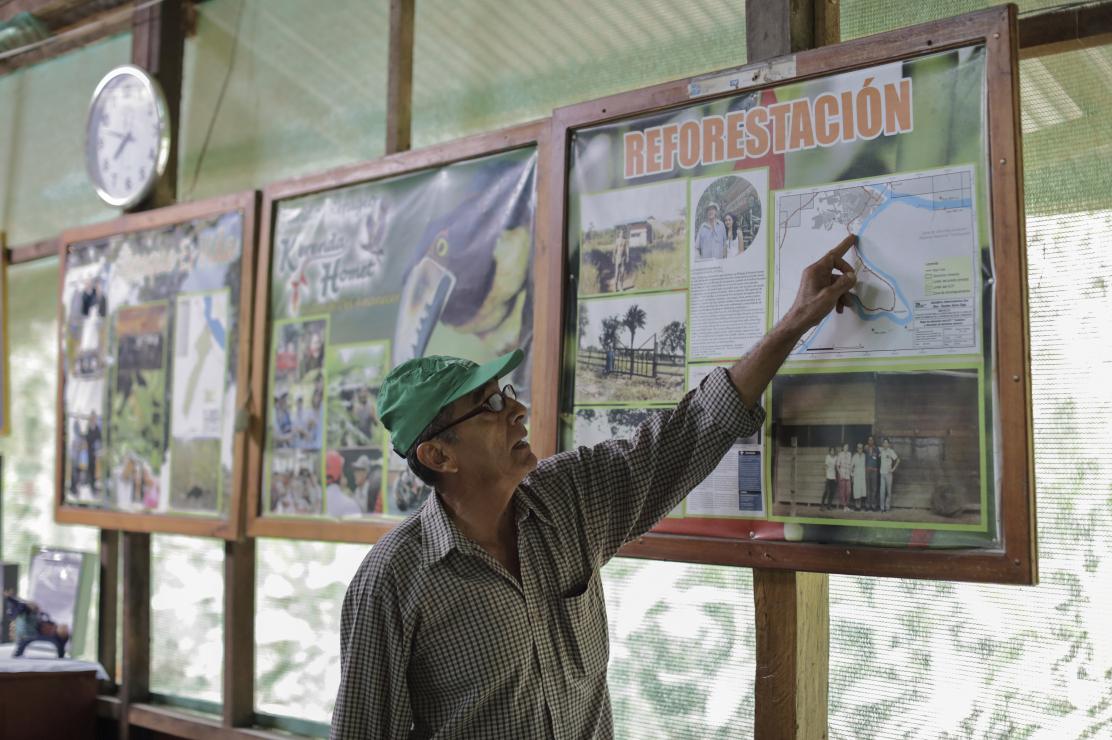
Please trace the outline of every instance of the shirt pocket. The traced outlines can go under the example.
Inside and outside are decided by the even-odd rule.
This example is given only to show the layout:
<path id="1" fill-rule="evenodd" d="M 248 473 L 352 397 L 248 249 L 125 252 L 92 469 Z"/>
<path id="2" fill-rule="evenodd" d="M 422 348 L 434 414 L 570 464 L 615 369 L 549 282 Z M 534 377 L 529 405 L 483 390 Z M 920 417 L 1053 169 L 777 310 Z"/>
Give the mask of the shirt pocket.
<path id="1" fill-rule="evenodd" d="M 565 655 L 570 656 L 576 673 L 585 678 L 596 677 L 605 671 L 609 656 L 609 640 L 607 618 L 600 576 L 595 570 L 585 586 L 574 588 L 561 597 L 561 604 L 566 650 Z"/>

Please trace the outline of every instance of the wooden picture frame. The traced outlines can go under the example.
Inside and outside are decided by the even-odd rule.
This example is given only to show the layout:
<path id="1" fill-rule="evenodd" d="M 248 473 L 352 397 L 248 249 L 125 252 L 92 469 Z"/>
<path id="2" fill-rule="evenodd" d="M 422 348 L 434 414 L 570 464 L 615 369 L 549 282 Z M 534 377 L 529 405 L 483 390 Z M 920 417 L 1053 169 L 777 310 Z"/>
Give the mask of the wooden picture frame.
<path id="1" fill-rule="evenodd" d="M 239 272 L 240 303 L 237 316 L 237 333 L 236 402 L 234 408 L 224 410 L 225 414 L 235 414 L 231 490 L 226 493 L 228 500 L 227 516 L 122 511 L 87 507 L 67 504 L 64 497 L 66 456 L 65 452 L 64 393 L 66 380 L 62 352 L 58 357 L 57 412 L 55 478 L 55 522 L 66 524 L 81 524 L 122 531 L 168 533 L 233 540 L 242 538 L 244 526 L 243 484 L 247 449 L 247 432 L 240 420 L 250 392 L 250 354 L 258 205 L 257 191 L 248 191 L 126 215 L 111 221 L 64 231 L 58 242 L 60 298 L 65 285 L 67 256 L 71 245 L 108 237 L 160 228 L 235 212 L 242 214 L 242 247 Z M 60 305 L 60 315 L 64 316 L 65 307 Z M 61 321 L 60 334 L 65 328 Z"/>
<path id="2" fill-rule="evenodd" d="M 537 147 L 536 196 L 533 265 L 534 278 L 532 401 L 531 443 L 546 455 L 555 451 L 558 368 L 556 361 L 560 327 L 559 289 L 562 273 L 561 254 L 543 238 L 551 230 L 541 203 L 549 158 L 545 153 L 550 122 L 546 119 L 393 155 L 317 174 L 271 184 L 262 193 L 259 264 L 256 276 L 255 303 L 247 484 L 247 534 L 251 536 L 359 543 L 375 543 L 402 520 L 372 517 L 357 520 L 317 517 L 267 516 L 260 511 L 264 480 L 264 451 L 267 411 L 271 319 L 269 305 L 275 219 L 280 201 L 427 170 L 531 146 Z"/>
<path id="3" fill-rule="evenodd" d="M 11 431 L 11 405 L 10 354 L 9 283 L 8 279 L 9 253 L 6 243 L 6 233 L 0 230 L 0 354 L 0 403 L 0 436 L 8 436 Z"/>
<path id="4" fill-rule="evenodd" d="M 986 48 L 988 167 L 991 238 L 995 273 L 995 435 L 1001 461 L 999 532 L 1002 548 L 941 550 L 855 546 L 674 534 L 650 533 L 623 547 L 623 556 L 742 566 L 865 575 L 1027 584 L 1037 582 L 1029 338 L 1028 333 L 1021 146 L 1019 131 L 1017 10 L 1012 4 L 808 51 L 733 70 L 669 82 L 558 109 L 553 113 L 548 180 L 544 187 L 550 217 L 543 241 L 558 246 L 566 261 L 568 249 L 570 141 L 575 131 L 748 92 L 980 43 Z M 571 292 L 560 300 L 576 301 L 575 286 L 565 280 L 560 287 Z"/>

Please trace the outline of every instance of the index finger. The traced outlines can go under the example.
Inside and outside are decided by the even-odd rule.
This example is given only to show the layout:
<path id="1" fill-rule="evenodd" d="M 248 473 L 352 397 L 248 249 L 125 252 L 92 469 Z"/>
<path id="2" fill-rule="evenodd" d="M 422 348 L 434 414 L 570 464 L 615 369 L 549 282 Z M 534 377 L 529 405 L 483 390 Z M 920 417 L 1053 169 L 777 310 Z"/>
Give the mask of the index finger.
<path id="1" fill-rule="evenodd" d="M 828 252 L 828 254 L 834 257 L 839 258 L 845 255 L 848 250 L 857 243 L 857 235 L 850 233 L 837 245 Z"/>

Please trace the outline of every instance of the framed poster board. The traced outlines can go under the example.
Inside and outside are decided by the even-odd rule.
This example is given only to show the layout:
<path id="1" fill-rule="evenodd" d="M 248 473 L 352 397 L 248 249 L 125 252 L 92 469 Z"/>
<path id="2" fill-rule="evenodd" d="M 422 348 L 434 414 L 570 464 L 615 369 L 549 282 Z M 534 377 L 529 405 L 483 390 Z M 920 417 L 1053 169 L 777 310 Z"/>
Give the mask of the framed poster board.
<path id="1" fill-rule="evenodd" d="M 559 282 L 560 256 L 535 245 L 538 166 L 547 120 L 266 187 L 264 191 L 261 257 L 257 277 L 253 383 L 255 404 L 249 474 L 249 535 L 373 542 L 421 505 L 430 492 L 390 448 L 387 432 L 377 419 L 376 400 L 381 381 L 392 367 L 415 356 L 450 354 L 484 362 L 520 346 L 527 358 L 508 380 L 533 406 L 533 443 L 554 448 L 555 420 L 556 362 L 543 362 L 538 348 L 559 346 L 559 308 L 553 300 Z M 540 269 L 546 256 L 555 263 Z"/>
<path id="2" fill-rule="evenodd" d="M 847 255 L 859 278 L 845 313 L 831 315 L 802 338 L 763 397 L 767 420 L 759 434 L 737 441 L 713 473 L 649 534 L 623 548 L 631 556 L 842 573 L 1023 583 L 1036 581 L 1034 505 L 1015 7 L 1002 7 L 559 109 L 553 113 L 551 207 L 556 214 L 549 239 L 565 240 L 567 265 L 561 395 L 561 447 L 567 448 L 629 433 L 640 420 L 669 407 L 710 373 L 744 355 L 792 305 L 803 269 L 851 233 L 859 239 Z"/>
<path id="3" fill-rule="evenodd" d="M 124 216 L 114 221 L 66 231 L 61 240 L 55 520 L 123 530 L 165 532 L 231 538 L 243 535 L 242 482 L 247 432 L 236 418 L 247 397 L 257 195 L 249 192 Z"/>

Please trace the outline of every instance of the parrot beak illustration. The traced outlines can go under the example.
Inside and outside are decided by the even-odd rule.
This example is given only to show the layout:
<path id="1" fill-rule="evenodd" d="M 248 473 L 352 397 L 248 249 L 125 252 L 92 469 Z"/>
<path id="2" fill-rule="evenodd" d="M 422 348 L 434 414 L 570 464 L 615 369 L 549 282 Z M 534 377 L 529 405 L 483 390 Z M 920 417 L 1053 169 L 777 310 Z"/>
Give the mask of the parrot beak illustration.
<path id="1" fill-rule="evenodd" d="M 438 323 L 456 282 L 455 276 L 441 265 L 430 258 L 425 256 L 410 272 L 401 291 L 400 310 L 395 328 L 393 360 L 395 366 L 410 359 L 423 356 L 435 327 Z"/>

